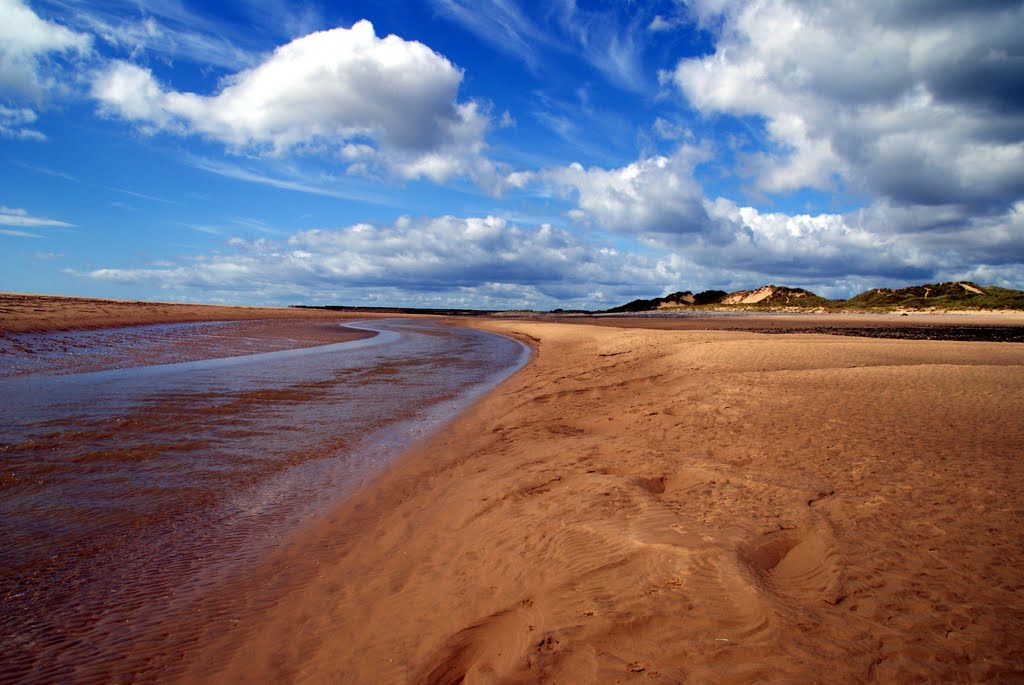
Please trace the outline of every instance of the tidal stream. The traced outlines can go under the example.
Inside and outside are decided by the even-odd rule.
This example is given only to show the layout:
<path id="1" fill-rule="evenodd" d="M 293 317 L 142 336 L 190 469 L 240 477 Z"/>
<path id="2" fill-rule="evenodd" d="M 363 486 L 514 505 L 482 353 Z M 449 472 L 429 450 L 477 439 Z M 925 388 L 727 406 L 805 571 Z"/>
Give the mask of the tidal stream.
<path id="1" fill-rule="evenodd" d="M 520 342 L 493 334 L 421 320 L 393 319 L 357 324 L 376 336 L 349 342 L 248 355 L 72 374 L 24 373 L 0 380 L 0 683 L 154 681 L 173 676 L 206 629 L 253 620 L 280 588 L 246 589 L 247 574 L 266 553 L 358 488 L 408 447 L 524 364 L 529 352 Z M 216 334 L 216 325 L 205 325 L 194 335 Z M 132 340 L 126 328 L 118 340 Z"/>

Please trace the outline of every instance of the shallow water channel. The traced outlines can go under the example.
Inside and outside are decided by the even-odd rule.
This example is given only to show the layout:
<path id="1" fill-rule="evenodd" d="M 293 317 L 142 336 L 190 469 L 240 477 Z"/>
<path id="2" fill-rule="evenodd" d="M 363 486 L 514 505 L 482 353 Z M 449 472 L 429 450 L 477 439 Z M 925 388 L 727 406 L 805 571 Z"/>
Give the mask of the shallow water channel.
<path id="1" fill-rule="evenodd" d="M 200 632 L 205 598 L 221 593 L 271 549 L 345 497 L 424 434 L 440 425 L 525 363 L 529 351 L 519 342 L 497 335 L 420 320 L 394 319 L 357 324 L 377 334 L 371 338 L 329 345 L 233 357 L 63 375 L 30 374 L 0 379 L 0 644 L 0 682 L 159 680 L 172 673 L 190 645 L 189 619 Z M 239 622 L 258 607 L 220 603 L 220 612 Z"/>

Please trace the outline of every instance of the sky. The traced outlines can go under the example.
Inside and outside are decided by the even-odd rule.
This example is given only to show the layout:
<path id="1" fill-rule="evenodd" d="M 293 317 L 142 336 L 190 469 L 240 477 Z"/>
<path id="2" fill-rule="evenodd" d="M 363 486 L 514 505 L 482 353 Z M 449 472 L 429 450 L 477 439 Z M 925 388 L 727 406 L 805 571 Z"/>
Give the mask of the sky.
<path id="1" fill-rule="evenodd" d="M 602 308 L 680 290 L 739 290 L 774 284 L 808 288 L 826 297 L 847 297 L 870 288 L 956 280 L 1024 289 L 1024 2 L 936 0 L 755 0 L 547 0 L 409 0 L 336 2 L 138 0 L 0 0 L 0 290 L 101 297 L 245 304 L 329 304 L 513 309 Z"/>

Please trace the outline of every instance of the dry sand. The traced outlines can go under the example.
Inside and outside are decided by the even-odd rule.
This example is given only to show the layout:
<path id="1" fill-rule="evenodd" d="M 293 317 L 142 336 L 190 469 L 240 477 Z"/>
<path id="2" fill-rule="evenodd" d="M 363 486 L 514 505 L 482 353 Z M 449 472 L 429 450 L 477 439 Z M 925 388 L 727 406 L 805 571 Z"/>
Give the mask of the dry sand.
<path id="1" fill-rule="evenodd" d="M 262 599 L 248 620 L 214 630 L 183 657 L 186 681 L 423 683 L 640 682 L 1003 682 L 1024 680 L 1024 414 L 1024 345 L 974 342 L 897 341 L 802 334 L 762 335 L 737 331 L 646 330 L 553 323 L 487 321 L 472 324 L 530 340 L 538 352 L 527 367 L 327 517 L 287 542 L 253 574 L 263 585 L 282 588 L 273 602 Z"/>
<path id="2" fill-rule="evenodd" d="M 769 336 L 729 331 L 646 331 L 575 325 L 507 322 L 483 326 L 532 340 L 539 350 L 532 364 L 328 518 L 289 544 L 264 569 L 268 576 L 307 572 L 309 580 L 266 611 L 264 620 L 206 644 L 191 663 L 189 679 L 233 681 L 468 683 L 513 682 L 1004 682 L 1024 678 L 1024 514 L 1020 484 L 1024 471 L 1024 347 L 1007 344 L 877 340 L 808 335 Z"/>

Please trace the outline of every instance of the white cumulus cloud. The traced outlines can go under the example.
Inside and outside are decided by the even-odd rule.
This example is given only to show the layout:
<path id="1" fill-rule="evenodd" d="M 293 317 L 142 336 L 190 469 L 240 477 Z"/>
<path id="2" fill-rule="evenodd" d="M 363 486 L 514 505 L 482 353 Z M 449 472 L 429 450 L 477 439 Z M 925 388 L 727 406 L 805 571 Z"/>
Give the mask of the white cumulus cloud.
<path id="1" fill-rule="evenodd" d="M 482 156 L 485 133 L 491 124 L 490 113 L 477 102 L 459 102 L 457 96 L 463 73 L 447 59 L 419 42 L 404 40 L 394 35 L 378 38 L 370 21 L 360 21 L 352 26 L 313 33 L 279 47 L 259 65 L 226 78 L 218 92 L 210 95 L 176 91 L 160 83 L 150 70 L 122 60 L 113 62 L 96 75 L 92 89 L 104 112 L 133 121 L 149 131 L 164 130 L 182 134 L 195 134 L 222 142 L 235 149 L 253 149 L 271 154 L 307 149 L 334 151 L 340 160 L 357 160 L 357 170 L 377 164 L 407 178 L 425 177 L 440 183 L 455 175 L 471 176 L 486 185 L 494 180 L 494 166 Z"/>
<path id="2" fill-rule="evenodd" d="M 707 153 L 701 148 L 683 145 L 673 155 L 647 157 L 619 168 L 585 167 L 577 163 L 541 172 L 540 178 L 575 195 L 577 207 L 570 214 L 578 220 L 595 223 L 610 230 L 644 236 L 667 236 L 699 232 L 710 226 L 703 204 L 703 190 L 693 177 L 694 166 L 707 159 Z M 510 179 L 510 184 L 523 182 L 520 178 Z"/>
<path id="3" fill-rule="evenodd" d="M 963 278 L 976 273 L 983 284 L 1014 284 L 1024 258 L 1024 202 L 1017 202 L 1004 213 L 973 217 L 961 207 L 909 207 L 878 203 L 867 208 L 843 214 L 790 215 L 782 212 L 764 212 L 720 198 L 705 202 L 709 218 L 717 224 L 714 240 L 699 236 L 681 252 L 697 264 L 743 276 L 742 281 L 749 283 L 779 282 L 805 286 L 832 296 L 846 296 L 871 286 Z M 902 227 L 901 231 L 892 230 L 893 224 Z"/>
<path id="4" fill-rule="evenodd" d="M 715 240 L 696 239 L 686 252 L 699 262 L 735 271 L 757 274 L 769 280 L 798 281 L 802 284 L 827 282 L 834 275 L 868 277 L 913 277 L 928 267 L 927 254 L 912 242 L 871 230 L 874 226 L 857 225 L 841 214 L 791 215 L 780 212 L 762 212 L 752 207 L 740 206 L 725 198 L 706 202 L 709 219 L 717 224 L 718 231 Z"/>
<path id="5" fill-rule="evenodd" d="M 365 303 L 495 307 L 605 306 L 674 284 L 683 278 L 680 261 L 671 255 L 660 258 L 626 253 L 587 242 L 567 231 L 547 225 L 522 227 L 493 216 L 467 218 L 443 216 L 420 219 L 401 218 L 391 225 L 358 224 L 341 228 L 315 229 L 297 232 L 284 240 L 230 240 L 226 249 L 172 266 L 98 269 L 87 274 L 92 278 L 127 283 L 155 283 L 171 289 L 196 289 L 205 292 L 259 294 L 279 300 L 286 298 L 330 298 L 356 304 Z"/>
<path id="6" fill-rule="evenodd" d="M 58 24 L 41 19 L 30 7 L 20 0 L 0 0 L 0 95 L 38 101 L 50 84 L 48 78 L 42 74 L 40 68 L 51 54 L 72 52 L 83 53 L 89 50 L 91 40 L 89 36 L 72 31 Z"/>
<path id="7" fill-rule="evenodd" d="M 762 191 L 781 192 L 807 187 L 831 189 L 837 179 L 897 203 L 925 205 L 959 203 L 979 207 L 1006 206 L 1024 195 L 1024 43 L 1020 38 L 1024 22 L 1022 3 L 894 3 L 881 0 L 834 0 L 826 3 L 774 0 L 752 3 L 729 0 L 701 0 L 688 4 L 697 22 L 713 31 L 717 39 L 714 54 L 682 60 L 667 76 L 699 111 L 762 118 L 770 149 L 749 161 Z"/>
<path id="8" fill-rule="evenodd" d="M 585 167 L 575 164 L 516 179 L 518 185 L 541 181 L 567 192 L 575 204 L 568 214 L 579 222 L 613 231 L 660 250 L 681 264 L 677 271 L 690 274 L 678 287 L 747 287 L 772 282 L 800 285 L 831 295 L 850 295 L 852 289 L 866 284 L 897 283 L 939 279 L 951 274 L 982 273 L 1000 283 L 1011 283 L 1024 259 L 1024 201 L 1017 201 L 1003 211 L 978 213 L 964 204 L 910 205 L 881 200 L 847 213 L 794 214 L 760 210 L 723 197 L 709 199 L 693 175 L 695 165 L 707 157 L 701 148 L 682 146 L 671 156 L 648 157 L 618 168 Z"/>

